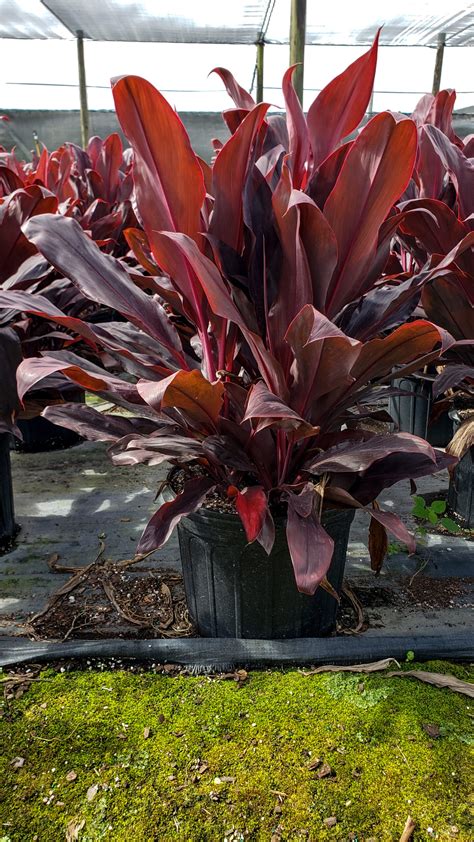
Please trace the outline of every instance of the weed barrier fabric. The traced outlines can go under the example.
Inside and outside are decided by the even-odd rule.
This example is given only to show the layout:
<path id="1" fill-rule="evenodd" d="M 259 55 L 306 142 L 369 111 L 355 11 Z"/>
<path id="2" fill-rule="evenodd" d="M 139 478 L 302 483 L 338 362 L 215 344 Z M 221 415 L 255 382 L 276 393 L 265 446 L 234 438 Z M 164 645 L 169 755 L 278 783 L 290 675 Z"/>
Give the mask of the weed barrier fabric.
<path id="1" fill-rule="evenodd" d="M 469 661 L 474 659 L 473 635 L 468 633 L 408 636 L 309 638 L 279 640 L 268 640 L 197 638 L 136 640 L 111 639 L 58 642 L 50 641 L 33 641 L 22 638 L 0 638 L 0 667 L 24 663 L 42 663 L 65 659 L 114 659 L 177 664 L 188 667 L 194 671 L 225 671 L 239 666 L 252 668 L 269 666 L 274 668 L 291 666 L 365 663 L 390 657 L 403 662 L 408 651 L 413 651 L 416 661 L 435 659 Z"/>

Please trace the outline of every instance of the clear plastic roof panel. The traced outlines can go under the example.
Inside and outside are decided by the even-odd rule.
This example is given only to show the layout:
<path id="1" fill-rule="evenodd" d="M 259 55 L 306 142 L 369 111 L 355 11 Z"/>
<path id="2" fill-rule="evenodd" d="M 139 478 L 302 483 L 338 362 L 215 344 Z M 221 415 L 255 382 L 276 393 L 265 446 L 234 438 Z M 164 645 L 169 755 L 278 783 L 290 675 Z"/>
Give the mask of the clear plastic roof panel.
<path id="1" fill-rule="evenodd" d="M 216 0 L 142 0 L 138 3 L 127 0 L 101 0 L 100 5 L 94 0 L 43 0 L 44 4 L 73 32 L 81 29 L 86 36 L 94 40 L 226 43 L 255 43 L 266 28 L 265 17 L 272 12 L 265 38 L 271 43 L 288 43 L 290 8 L 290 0 L 256 0 L 252 2 Z M 440 31 L 446 32 L 448 45 L 474 44 L 474 3 L 444 0 L 400 0 L 384 4 L 377 0 L 324 4 L 317 0 L 307 0 L 307 44 L 370 44 L 378 27 L 383 26 L 381 42 L 386 45 L 435 45 Z"/>
<path id="2" fill-rule="evenodd" d="M 38 0 L 0 0 L 0 38 L 21 39 L 66 39 L 72 37 L 70 32 L 58 21 L 57 17 Z"/>
<path id="3" fill-rule="evenodd" d="M 288 44 L 290 0 L 144 0 L 0 0 L 0 38 L 47 39 L 67 39 L 82 31 L 85 37 L 97 41 L 239 44 L 253 44 L 264 34 L 266 41 L 275 44 Z M 440 32 L 446 32 L 448 46 L 474 46 L 474 3 L 455 0 L 394 0 L 382 3 L 378 0 L 343 0 L 337 3 L 324 4 L 319 0 L 307 0 L 307 45 L 317 44 L 357 46 L 371 43 L 378 27 L 383 26 L 380 43 L 387 46 L 435 46 Z"/>
<path id="4" fill-rule="evenodd" d="M 81 30 L 87 38 L 103 41 L 131 41 L 148 42 L 253 44 L 258 40 L 269 0 L 254 0 L 250 3 L 243 0 L 173 0 L 90 0 L 44 0 L 44 5 L 56 15 L 73 34 Z"/>

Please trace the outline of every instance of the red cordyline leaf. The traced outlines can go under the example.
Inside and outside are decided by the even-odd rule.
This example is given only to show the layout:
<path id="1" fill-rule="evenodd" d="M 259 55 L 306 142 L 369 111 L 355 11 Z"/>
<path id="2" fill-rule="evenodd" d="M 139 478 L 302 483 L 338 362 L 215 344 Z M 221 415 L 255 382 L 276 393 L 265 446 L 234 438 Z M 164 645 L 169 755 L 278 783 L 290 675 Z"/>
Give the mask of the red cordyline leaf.
<path id="1" fill-rule="evenodd" d="M 134 153 L 133 171 L 137 203 L 144 226 L 151 242 L 151 231 L 179 231 L 195 238 L 201 229 L 200 222 L 200 212 L 205 196 L 204 178 L 198 161 L 191 147 L 188 135 L 179 117 L 163 96 L 148 81 L 136 76 L 126 76 L 112 81 L 112 89 L 117 115 L 122 128 L 132 146 Z"/>
<path id="2" fill-rule="evenodd" d="M 442 372 L 434 379 L 432 390 L 432 394 L 435 399 L 446 392 L 449 389 L 459 385 L 464 379 L 474 385 L 474 367 L 463 364 L 455 365 L 446 366 Z"/>
<path id="3" fill-rule="evenodd" d="M 13 192 L 5 201 L 0 222 L 0 283 L 6 280 L 18 270 L 25 260 L 36 253 L 36 247 L 27 240 L 21 229 L 22 225 L 33 216 L 57 212 L 58 203 L 56 197 L 52 196 L 43 188 L 36 184 L 32 186 Z"/>
<path id="4" fill-rule="evenodd" d="M 238 491 L 236 497 L 236 507 L 244 527 L 247 538 L 250 543 L 257 539 L 263 528 L 266 517 L 268 505 L 267 497 L 262 487 L 256 486 L 245 488 L 242 492 Z"/>
<path id="5" fill-rule="evenodd" d="M 304 189 L 308 176 L 308 168 L 310 145 L 307 124 L 301 104 L 292 84 L 293 73 L 298 65 L 293 65 L 284 73 L 282 86 L 286 107 L 286 112 L 289 140 L 290 167 L 292 174 L 293 186 L 298 189 Z"/>
<path id="6" fill-rule="evenodd" d="M 233 101 L 236 107 L 240 109 L 246 109 L 250 110 L 254 108 L 255 102 L 252 96 L 238 84 L 231 72 L 224 68 L 220 67 L 216 67 L 208 74 L 215 73 L 223 80 L 227 92 Z"/>
<path id="7" fill-rule="evenodd" d="M 312 596 L 329 570 L 334 550 L 334 542 L 324 529 L 314 509 L 316 498 L 313 490 L 303 491 L 300 495 L 288 494 L 288 511 L 286 532 L 289 550 L 294 570 L 296 583 L 299 591 Z"/>
<path id="8" fill-rule="evenodd" d="M 46 407 L 41 414 L 54 424 L 68 428 L 90 440 L 115 442 L 125 436 L 136 435 L 142 432 L 151 432 L 156 429 L 156 423 L 144 418 L 128 418 L 101 412 L 85 404 L 75 403 L 68 403 L 61 405 L 57 405 Z"/>
<path id="9" fill-rule="evenodd" d="M 105 197 L 109 202 L 113 202 L 117 199 L 117 194 L 120 184 L 119 174 L 123 156 L 122 143 L 120 137 L 117 133 L 113 133 L 106 138 L 103 144 L 96 166 L 97 171 L 104 181 Z"/>
<path id="10" fill-rule="evenodd" d="M 431 125 L 426 125 L 423 129 L 428 135 L 439 157 L 454 183 L 456 188 L 459 207 L 459 216 L 464 220 L 474 212 L 474 165 L 471 159 L 466 158 L 462 151 L 443 134 L 439 129 Z"/>
<path id="11" fill-rule="evenodd" d="M 199 370 L 179 371 L 158 382 L 139 381 L 137 389 L 142 398 L 154 409 L 158 411 L 167 407 L 174 407 L 184 410 L 188 416 L 198 423 L 215 425 L 222 407 L 223 400 L 224 386 L 222 382 L 211 383 L 203 377 Z"/>
<path id="12" fill-rule="evenodd" d="M 190 514 L 200 508 L 209 492 L 214 488 L 214 483 L 210 478 L 201 477 L 190 480 L 186 483 L 184 490 L 171 501 L 163 503 L 148 523 L 140 539 L 137 549 L 138 554 L 148 553 L 164 545 L 181 518 Z"/>
<path id="13" fill-rule="evenodd" d="M 187 368 L 178 333 L 157 299 L 149 297 L 135 285 L 120 262 L 114 258 L 101 252 L 99 248 L 82 230 L 79 224 L 74 220 L 50 214 L 44 214 L 30 220 L 24 228 L 26 234 L 44 256 L 79 288 L 83 294 L 101 304 L 117 309 L 139 328 L 149 333 L 165 347 L 180 367 Z"/>
<path id="14" fill-rule="evenodd" d="M 394 453 L 422 453 L 435 464 L 436 460 L 433 448 L 424 440 L 407 433 L 394 433 L 374 436 L 363 442 L 347 442 L 328 449 L 315 458 L 307 467 L 308 471 L 318 474 L 329 473 L 353 473 L 364 472 L 376 462 Z"/>
<path id="15" fill-rule="evenodd" d="M 18 394 L 21 401 L 27 392 L 51 374 L 60 372 L 86 390 L 97 392 L 113 391 L 129 400 L 136 394 L 136 387 L 121 380 L 101 370 L 96 366 L 86 362 L 74 354 L 68 354 L 61 356 L 45 355 L 41 357 L 24 359 L 18 368 L 17 377 Z"/>
<path id="16" fill-rule="evenodd" d="M 325 491 L 325 495 L 328 500 L 347 506 L 359 509 L 366 512 L 399 540 L 405 543 L 410 553 L 414 553 L 416 549 L 416 541 L 414 537 L 407 529 L 398 516 L 393 513 L 380 510 L 378 506 L 372 507 L 364 506 L 357 500 L 345 489 L 330 484 Z"/>
<path id="17" fill-rule="evenodd" d="M 182 232 L 201 244 L 201 211 L 206 194 L 203 172 L 180 118 L 160 93 L 146 80 L 133 76 L 127 76 L 113 83 L 113 93 L 118 117 L 124 131 L 131 143 L 134 153 L 133 175 L 138 208 L 155 260 L 171 277 L 175 285 L 185 298 L 185 307 L 198 327 L 208 376 L 214 380 L 215 370 L 207 334 L 208 318 L 204 305 L 205 300 L 201 290 L 180 254 L 161 251 L 162 242 L 156 231 Z"/>
<path id="18" fill-rule="evenodd" d="M 251 419 L 257 421 L 256 430 L 259 431 L 271 426 L 278 427 L 292 433 L 295 441 L 316 434 L 319 430 L 306 422 L 295 410 L 290 407 L 279 397 L 270 392 L 264 382 L 258 382 L 250 388 L 245 414 L 241 423 Z"/>
<path id="19" fill-rule="evenodd" d="M 410 120 L 397 121 L 388 113 L 382 113 L 373 118 L 362 131 L 348 152 L 336 183 L 324 207 L 324 213 L 335 234 L 338 245 L 338 262 L 327 296 L 325 311 L 329 318 L 334 317 L 345 305 L 366 292 L 367 274 L 376 250 L 380 228 L 391 208 L 403 193 L 411 177 L 416 156 L 417 136 L 415 124 Z M 356 203 L 349 200 L 350 196 L 358 198 Z"/>
<path id="20" fill-rule="evenodd" d="M 218 239 L 228 244 L 237 251 L 241 250 L 243 233 L 242 224 L 243 188 L 251 160 L 253 148 L 258 134 L 262 126 L 269 104 L 261 103 L 249 112 L 239 127 L 218 153 L 213 169 L 213 180 L 212 185 L 215 202 L 209 232 Z"/>
<path id="21" fill-rule="evenodd" d="M 422 294 L 422 303 L 428 317 L 445 328 L 457 340 L 474 340 L 474 291 L 473 276 L 470 277 L 466 290 L 460 279 L 454 273 L 444 277 L 437 278 L 424 287 Z"/>
<path id="22" fill-rule="evenodd" d="M 329 83 L 318 95 L 308 111 L 307 120 L 313 160 L 315 170 L 341 141 L 359 125 L 365 114 L 369 103 L 373 87 L 377 60 L 379 31 L 370 50 L 354 62 L 341 74 Z"/>

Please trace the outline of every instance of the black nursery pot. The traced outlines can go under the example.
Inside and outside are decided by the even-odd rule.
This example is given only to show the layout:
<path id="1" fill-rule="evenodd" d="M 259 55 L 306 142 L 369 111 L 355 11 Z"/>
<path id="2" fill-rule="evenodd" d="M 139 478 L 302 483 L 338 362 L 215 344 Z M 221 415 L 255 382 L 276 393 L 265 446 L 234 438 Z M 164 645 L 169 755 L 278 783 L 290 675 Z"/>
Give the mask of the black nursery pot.
<path id="1" fill-rule="evenodd" d="M 13 492 L 10 459 L 10 435 L 7 433 L 0 433 L 0 552 L 4 550 L 9 546 L 17 531 L 17 527 L 15 523 L 14 514 Z"/>
<path id="2" fill-rule="evenodd" d="M 407 377 L 398 379 L 393 382 L 394 387 L 401 389 L 411 394 L 393 396 L 389 400 L 389 413 L 392 417 L 396 428 L 402 432 L 407 432 L 425 439 L 435 447 L 445 447 L 451 439 L 453 434 L 453 423 L 447 411 L 443 412 L 433 423 L 429 423 L 432 404 L 432 380 L 418 377 Z"/>
<path id="3" fill-rule="evenodd" d="M 448 505 L 451 511 L 455 513 L 460 519 L 466 528 L 474 528 L 474 446 L 473 444 L 460 460 L 454 469 L 451 477 L 448 492 Z M 462 422 L 456 412 L 453 412 L 454 429 L 457 431 Z"/>
<path id="4" fill-rule="evenodd" d="M 64 449 L 74 446 L 82 442 L 83 438 L 75 432 L 67 428 L 54 424 L 42 416 L 37 416 L 30 419 L 17 419 L 17 425 L 23 436 L 23 440 L 14 439 L 14 448 L 19 452 L 40 452 Z M 68 402 L 85 403 L 85 395 L 84 391 L 76 389 L 69 391 L 65 397 Z"/>
<path id="5" fill-rule="evenodd" d="M 311 597 L 297 591 L 283 520 L 276 521 L 276 534 L 274 547 L 269 557 L 258 543 L 248 544 L 240 519 L 237 515 L 219 513 L 204 508 L 179 522 L 178 532 L 185 589 L 190 615 L 201 635 L 208 637 L 266 639 L 274 639 L 325 636 L 334 630 L 338 605 L 336 599 L 321 588 Z M 337 592 L 341 592 L 350 527 L 354 516 L 354 510 L 329 510 L 323 514 L 322 523 L 334 542 L 334 554 L 327 578 Z"/>

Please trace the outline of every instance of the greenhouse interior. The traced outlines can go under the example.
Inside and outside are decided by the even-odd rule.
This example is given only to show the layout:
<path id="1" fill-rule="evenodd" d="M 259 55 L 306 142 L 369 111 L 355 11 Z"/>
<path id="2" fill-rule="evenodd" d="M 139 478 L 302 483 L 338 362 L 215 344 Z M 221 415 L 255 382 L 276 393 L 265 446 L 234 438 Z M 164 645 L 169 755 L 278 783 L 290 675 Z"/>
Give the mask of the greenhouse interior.
<path id="1" fill-rule="evenodd" d="M 0 682 L 0 842 L 294 842 L 472 841 L 474 452 L 474 3 L 428 1 L 323 5 L 315 0 L 101 0 L 0 0 Z"/>

